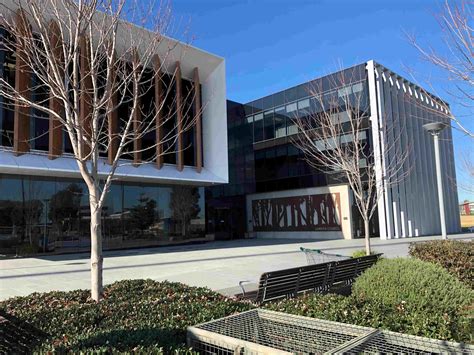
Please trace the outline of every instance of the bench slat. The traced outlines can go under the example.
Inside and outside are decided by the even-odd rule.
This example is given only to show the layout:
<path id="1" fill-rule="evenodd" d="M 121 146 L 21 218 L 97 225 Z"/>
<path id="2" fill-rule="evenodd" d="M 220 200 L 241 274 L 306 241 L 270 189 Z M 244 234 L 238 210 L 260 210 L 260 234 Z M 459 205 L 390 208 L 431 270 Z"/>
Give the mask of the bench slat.
<path id="1" fill-rule="evenodd" d="M 358 276 L 378 261 L 380 254 L 357 258 L 292 268 L 263 273 L 260 278 L 259 285 L 256 295 L 256 302 L 262 303 L 287 297 L 294 297 L 300 294 L 311 291 L 318 291 L 325 292 L 331 288 L 334 284 L 351 284 L 355 279 Z"/>

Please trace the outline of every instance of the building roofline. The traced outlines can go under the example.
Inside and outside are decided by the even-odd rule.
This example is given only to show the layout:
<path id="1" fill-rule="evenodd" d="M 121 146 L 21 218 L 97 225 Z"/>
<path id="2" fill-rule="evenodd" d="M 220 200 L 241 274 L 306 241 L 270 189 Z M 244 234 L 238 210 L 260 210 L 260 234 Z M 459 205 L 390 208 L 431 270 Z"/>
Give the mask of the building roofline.
<path id="1" fill-rule="evenodd" d="M 281 90 L 275 91 L 263 96 L 258 97 L 254 99 L 243 103 L 233 100 L 232 101 L 246 105 L 247 105 L 253 102 L 282 92 L 311 82 L 315 80 L 321 79 L 335 74 L 342 71 L 357 67 L 363 65 L 367 65 L 371 61 L 373 62 L 375 67 L 382 68 L 387 71 L 398 77 L 404 81 L 427 94 L 431 98 L 449 107 L 449 103 L 444 100 L 438 96 L 433 94 L 419 85 L 409 80 L 403 76 L 372 59 L 346 67 L 342 68 L 339 70 L 330 72 L 330 73 L 320 76 L 311 79 L 297 84 L 286 88 Z"/>

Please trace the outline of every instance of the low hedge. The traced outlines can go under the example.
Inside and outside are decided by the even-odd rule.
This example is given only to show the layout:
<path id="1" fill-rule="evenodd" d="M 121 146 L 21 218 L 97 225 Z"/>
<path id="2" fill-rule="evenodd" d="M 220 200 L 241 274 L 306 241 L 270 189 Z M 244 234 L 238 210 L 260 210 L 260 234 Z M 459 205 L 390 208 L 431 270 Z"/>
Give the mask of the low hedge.
<path id="1" fill-rule="evenodd" d="M 474 291 L 462 283 L 444 269 L 438 265 L 415 259 L 401 258 L 382 259 L 357 279 L 353 287 L 353 293 L 359 298 L 367 299 L 369 301 L 378 301 L 391 306 L 398 305 L 404 302 L 419 309 L 430 309 L 435 308 L 448 311 L 469 305 L 474 301 Z"/>
<path id="2" fill-rule="evenodd" d="M 400 259 L 383 259 L 355 280 L 352 294 L 347 297 L 332 295 L 310 295 L 300 298 L 281 301 L 267 306 L 271 309 L 288 313 L 319 318 L 377 328 L 382 328 L 403 333 L 439 339 L 472 342 L 474 292 L 441 267 L 433 264 L 414 259 Z"/>
<path id="3" fill-rule="evenodd" d="M 235 301 L 205 288 L 190 287 L 179 283 L 157 282 L 150 280 L 127 280 L 114 283 L 105 287 L 103 300 L 98 304 L 89 298 L 90 291 L 82 290 L 67 292 L 34 293 L 25 297 L 19 297 L 0 302 L 0 312 L 17 322 L 23 322 L 36 329 L 40 339 L 33 347 L 33 351 L 80 352 L 115 352 L 134 351 L 146 353 L 154 353 L 189 352 L 185 345 L 187 326 L 207 321 L 250 309 L 250 304 Z"/>
<path id="4" fill-rule="evenodd" d="M 362 249 L 354 251 L 351 255 L 352 258 L 356 258 L 363 257 L 367 256 L 366 250 L 365 249 Z M 378 254 L 377 252 L 372 250 L 370 253 L 370 255 L 373 255 Z"/>
<path id="5" fill-rule="evenodd" d="M 409 322 L 408 332 L 421 333 L 425 335 L 444 339 L 449 338 L 466 340 L 472 325 L 472 312 L 474 304 L 474 291 L 438 265 L 416 259 L 404 258 L 382 259 L 357 279 L 352 290 L 353 297 L 360 301 L 375 304 L 380 304 L 382 308 L 393 309 L 399 316 L 398 322 Z M 400 326 L 405 327 L 402 323 Z"/>
<path id="6" fill-rule="evenodd" d="M 458 278 L 458 279 L 467 284 L 472 288 L 474 288 L 474 241 L 442 240 L 433 241 L 418 243 L 411 243 L 409 249 L 409 255 L 424 261 L 431 262 L 440 265 Z"/>

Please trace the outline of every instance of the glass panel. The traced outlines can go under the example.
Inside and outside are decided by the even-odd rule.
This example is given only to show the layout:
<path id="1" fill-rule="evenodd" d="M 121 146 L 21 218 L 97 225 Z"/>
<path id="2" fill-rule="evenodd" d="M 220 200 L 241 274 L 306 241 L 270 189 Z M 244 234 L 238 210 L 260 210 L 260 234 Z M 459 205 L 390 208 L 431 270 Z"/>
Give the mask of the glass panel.
<path id="1" fill-rule="evenodd" d="M 351 86 L 348 86 L 338 89 L 338 96 L 341 98 L 347 98 L 352 92 Z"/>
<path id="2" fill-rule="evenodd" d="M 195 166 L 195 126 L 192 121 L 195 119 L 194 106 L 194 85 L 190 80 L 182 79 L 183 101 L 183 127 L 186 131 L 183 134 L 183 147 L 184 165 L 191 166 Z"/>
<path id="3" fill-rule="evenodd" d="M 13 146 L 14 115 L 14 109 L 12 101 L 0 95 L 0 144 L 4 146 Z M 3 79 L 8 82 L 11 86 L 15 87 L 15 55 L 12 51 L 7 51 L 6 48 L 0 48 L 0 73 Z M 3 36 L 10 36 L 2 29 Z"/>
<path id="4" fill-rule="evenodd" d="M 273 118 L 274 116 L 274 110 L 264 111 L 264 139 L 266 140 L 275 138 L 274 137 L 274 129 L 275 131 Z"/>
<path id="5" fill-rule="evenodd" d="M 310 100 L 308 99 L 303 99 L 305 100 L 300 100 L 298 103 L 298 117 L 301 118 L 309 118 L 310 114 L 311 116 L 310 105 Z"/>
<path id="6" fill-rule="evenodd" d="M 335 124 L 341 124 L 347 122 L 349 122 L 351 119 L 351 115 L 349 111 L 340 111 L 342 112 L 338 112 L 331 114 L 331 121 Z"/>
<path id="7" fill-rule="evenodd" d="M 191 238 L 203 236 L 205 228 L 204 211 L 204 202 L 200 200 L 204 199 L 204 192 L 202 188 L 187 186 L 174 186 L 169 188 L 169 194 L 166 200 L 169 201 L 168 208 L 166 212 L 170 215 L 168 225 L 170 235 L 180 238 Z"/>
<path id="8" fill-rule="evenodd" d="M 284 106 L 280 107 L 275 109 L 274 117 L 275 133 L 275 138 L 283 137 L 286 136 L 286 111 Z"/>
<path id="9" fill-rule="evenodd" d="M 263 127 L 264 122 L 263 117 L 263 113 L 259 113 L 254 116 L 254 140 L 255 142 L 262 141 L 264 138 L 264 125 Z"/>
<path id="10" fill-rule="evenodd" d="M 141 107 L 144 136 L 142 138 L 142 159 L 145 161 L 153 161 L 156 155 L 156 141 L 155 108 L 155 96 L 154 73 L 150 70 L 146 70 L 143 75 L 140 87 L 142 96 L 140 101 L 141 103 Z"/>
<path id="11" fill-rule="evenodd" d="M 12 177 L 0 176 L 0 233 L 2 236 L 2 242 L 6 246 L 13 246 L 13 248 L 22 243 L 29 243 L 25 239 L 23 232 L 22 210 L 23 200 L 23 183 L 21 179 Z"/>
<path id="12" fill-rule="evenodd" d="M 363 90 L 363 83 L 357 83 L 352 86 L 352 91 L 354 94 Z"/>
<path id="13" fill-rule="evenodd" d="M 48 212 L 50 227 L 48 246 L 55 249 L 78 248 L 90 247 L 89 227 L 90 219 L 90 213 L 87 188 L 84 183 L 77 181 L 53 183 L 45 181 L 41 183 L 41 190 L 45 197 L 44 201 L 48 206 Z M 37 184 L 39 181 L 32 181 L 32 184 Z M 48 194 L 46 190 L 50 191 Z"/>
<path id="14" fill-rule="evenodd" d="M 32 149 L 48 151 L 49 141 L 49 115 L 45 112 L 39 109 L 31 109 L 32 114 L 31 119 L 31 139 L 30 146 Z M 33 81 L 33 85 L 32 96 L 33 100 L 40 105 L 45 107 L 49 106 L 49 92 L 48 88 L 40 83 L 38 79 L 34 76 Z"/>
<path id="15" fill-rule="evenodd" d="M 163 149 L 164 155 L 163 162 L 170 164 L 176 164 L 176 149 L 175 144 L 177 144 L 173 138 L 176 133 L 175 123 L 176 125 L 176 108 L 175 101 L 176 89 L 175 78 L 165 73 L 162 77 L 163 82 L 162 84 L 165 95 L 164 101 L 163 114 Z"/>

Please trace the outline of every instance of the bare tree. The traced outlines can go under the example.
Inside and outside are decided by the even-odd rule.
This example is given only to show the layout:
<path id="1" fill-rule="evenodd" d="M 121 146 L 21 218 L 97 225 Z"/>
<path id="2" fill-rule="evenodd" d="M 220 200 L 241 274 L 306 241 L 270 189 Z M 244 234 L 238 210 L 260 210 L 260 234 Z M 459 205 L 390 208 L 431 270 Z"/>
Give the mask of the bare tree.
<path id="1" fill-rule="evenodd" d="M 467 114 L 455 114 L 446 106 L 446 111 L 432 110 L 437 115 L 443 114 L 453 123 L 453 127 L 471 139 L 474 139 L 474 132 L 472 128 L 472 122 L 467 121 L 473 117 L 474 103 L 474 31 L 473 14 L 474 2 L 470 0 L 460 0 L 453 1 L 445 0 L 439 12 L 434 14 L 442 33 L 439 39 L 433 38 L 433 44 L 422 44 L 414 34 L 407 34 L 408 41 L 417 49 L 423 59 L 444 74 L 444 78 L 450 85 L 443 84 L 447 93 L 458 105 L 466 110 Z M 474 164 L 469 149 L 463 154 L 460 172 L 463 178 L 458 180 L 465 180 L 465 183 L 458 183 L 454 177 L 450 177 L 451 182 L 467 192 L 472 193 L 473 189 Z M 426 79 L 429 86 L 433 87 L 435 83 L 431 77 Z M 418 105 L 420 103 L 413 101 Z"/>
<path id="2" fill-rule="evenodd" d="M 191 219 L 196 217 L 200 211 L 199 204 L 199 192 L 198 188 L 189 186 L 174 186 L 172 189 L 169 208 L 173 211 L 175 217 L 181 224 L 181 235 L 184 237 L 187 231 L 187 225 Z"/>
<path id="3" fill-rule="evenodd" d="M 385 142 L 384 153 L 377 154 L 371 146 L 369 106 L 368 97 L 363 88 L 363 82 L 357 82 L 347 78 L 347 73 L 342 72 L 333 76 L 333 82 L 331 86 L 337 89 L 325 93 L 321 87 L 311 87 L 310 94 L 312 104 L 307 116 L 292 119 L 298 131 L 292 138 L 293 144 L 303 152 L 305 161 L 312 167 L 334 177 L 342 183 L 347 183 L 352 191 L 357 208 L 364 222 L 365 246 L 367 256 L 371 253 L 369 223 L 377 208 L 377 204 L 385 189 L 398 183 L 406 176 L 407 166 L 404 166 L 407 157 L 408 147 L 401 144 L 399 135 L 394 135 L 394 127 L 387 124 L 382 128 L 384 137 L 396 137 Z M 385 163 L 384 176 L 377 178 L 374 162 L 384 159 Z M 391 158 L 386 160 L 390 153 Z"/>
<path id="4" fill-rule="evenodd" d="M 108 191 L 118 168 L 123 164 L 133 164 L 124 160 L 124 156 L 132 157 L 134 165 L 142 164 L 141 154 L 146 150 L 153 153 L 149 160 L 161 167 L 163 155 L 184 149 L 181 134 L 193 126 L 199 113 L 194 115 L 184 112 L 188 97 L 177 99 L 177 95 L 170 95 L 173 85 L 181 92 L 181 73 L 179 64 L 173 56 L 176 42 L 163 35 L 167 31 L 170 15 L 170 6 L 162 6 L 157 10 L 153 4 L 148 8 L 139 1 L 111 0 L 9 0 L 2 3 L 0 25 L 4 27 L 9 35 L 5 37 L 2 44 L 17 56 L 17 71 L 31 73 L 37 86 L 44 88 L 49 92 L 49 99 L 41 102 L 32 99 L 30 92 L 36 88 L 20 80 L 15 85 L 0 77 L 0 93 L 18 107 L 19 121 L 29 119 L 27 111 L 31 108 L 46 113 L 50 118 L 50 155 L 59 154 L 51 140 L 59 140 L 64 129 L 71 144 L 75 161 L 89 192 L 91 247 L 91 297 L 98 302 L 102 294 L 102 268 L 103 262 L 101 224 L 101 214 Z M 156 132 L 156 145 L 141 147 L 141 138 L 150 132 Z M 28 143 L 20 138 L 15 142 L 14 151 L 21 152 Z M 171 73 L 171 82 L 163 83 L 163 72 Z M 149 98 L 150 90 L 154 90 L 155 99 L 151 104 Z M 105 159 L 99 155 L 109 155 Z"/>
<path id="5" fill-rule="evenodd" d="M 447 92 L 456 102 L 471 111 L 474 107 L 474 35 L 473 10 L 474 2 L 471 0 L 451 1 L 445 0 L 441 11 L 435 15 L 443 34 L 440 40 L 442 46 L 434 45 L 424 45 L 419 42 L 415 35 L 409 34 L 407 36 L 409 41 L 419 52 L 424 60 L 432 64 L 446 74 L 447 80 L 453 84 L 452 89 Z M 446 112 L 449 117 L 461 131 L 470 137 L 474 139 L 474 131 L 469 127 L 469 123 L 464 121 L 464 117 L 457 117 L 450 112 Z M 468 115 L 467 118 L 472 118 L 472 115 Z"/>

